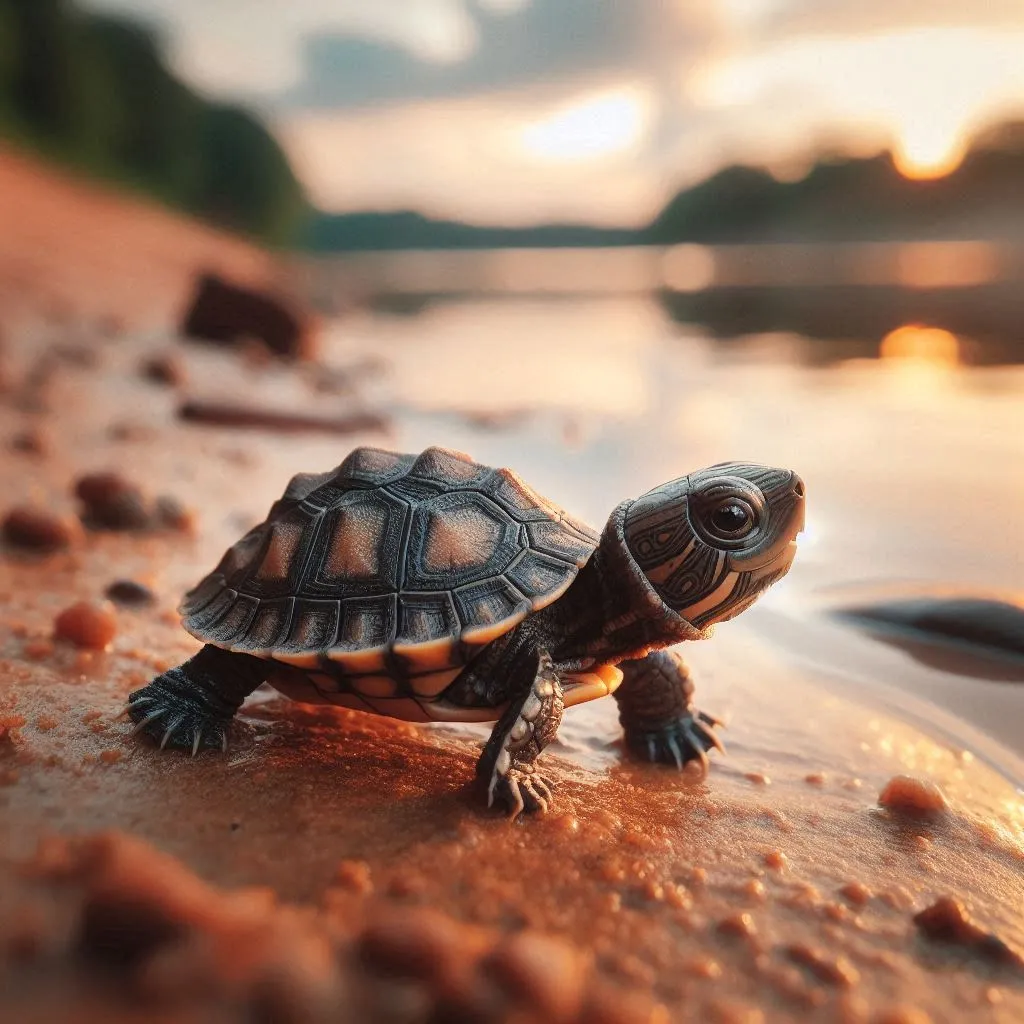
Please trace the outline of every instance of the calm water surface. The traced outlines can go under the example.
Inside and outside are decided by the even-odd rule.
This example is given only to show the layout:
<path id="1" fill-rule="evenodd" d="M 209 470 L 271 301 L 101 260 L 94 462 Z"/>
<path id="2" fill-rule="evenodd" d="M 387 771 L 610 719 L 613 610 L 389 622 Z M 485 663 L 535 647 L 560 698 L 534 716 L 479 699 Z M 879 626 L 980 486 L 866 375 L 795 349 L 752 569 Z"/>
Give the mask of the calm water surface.
<path id="1" fill-rule="evenodd" d="M 391 369 L 374 383 L 367 400 L 397 409 L 396 445 L 410 451 L 436 442 L 467 451 L 481 461 L 512 466 L 552 499 L 598 526 L 617 502 L 702 465 L 733 459 L 788 465 L 805 477 L 809 499 L 808 528 L 792 573 L 741 620 L 721 628 L 717 643 L 751 633 L 787 654 L 918 715 L 932 716 L 941 728 L 974 738 L 978 729 L 1024 754 L 1024 686 L 988 678 L 984 667 L 968 676 L 950 666 L 929 666 L 835 624 L 823 612 L 839 600 L 913 591 L 977 592 L 1018 601 L 1024 599 L 1024 366 L 967 366 L 961 359 L 971 342 L 942 330 L 906 325 L 877 344 L 851 347 L 882 353 L 876 358 L 823 358 L 826 343 L 793 334 L 754 334 L 723 340 L 671 320 L 653 298 L 627 297 L 507 298 L 431 305 L 414 316 L 360 315 L 343 320 L 331 333 L 330 353 L 338 362 L 370 352 L 386 357 Z"/>

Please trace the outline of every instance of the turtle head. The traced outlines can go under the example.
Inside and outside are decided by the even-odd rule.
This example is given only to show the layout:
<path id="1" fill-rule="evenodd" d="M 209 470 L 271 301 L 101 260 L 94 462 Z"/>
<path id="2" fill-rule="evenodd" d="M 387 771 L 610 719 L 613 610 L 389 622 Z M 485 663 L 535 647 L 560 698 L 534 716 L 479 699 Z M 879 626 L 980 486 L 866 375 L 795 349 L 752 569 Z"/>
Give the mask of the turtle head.
<path id="1" fill-rule="evenodd" d="M 624 525 L 625 542 L 633 558 L 663 601 L 690 623 L 701 629 L 736 616 L 790 569 L 795 553 L 795 538 L 804 526 L 804 485 L 800 478 L 790 470 L 736 462 L 719 464 L 669 482 L 641 496 L 627 508 Z"/>

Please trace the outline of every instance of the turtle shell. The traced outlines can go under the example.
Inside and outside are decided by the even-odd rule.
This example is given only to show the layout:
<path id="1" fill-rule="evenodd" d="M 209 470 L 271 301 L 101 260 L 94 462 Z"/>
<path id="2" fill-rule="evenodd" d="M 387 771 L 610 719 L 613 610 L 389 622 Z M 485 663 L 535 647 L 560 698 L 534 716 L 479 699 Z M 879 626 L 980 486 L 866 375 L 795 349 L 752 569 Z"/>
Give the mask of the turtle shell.
<path id="1" fill-rule="evenodd" d="M 296 475 L 265 520 L 230 548 L 213 571 L 185 596 L 180 610 L 185 628 L 202 642 L 307 669 L 329 669 L 332 675 L 385 678 L 396 675 L 424 678 L 415 692 L 434 697 L 440 685 L 428 675 L 468 662 L 477 651 L 562 595 L 597 546 L 598 534 L 536 493 L 511 471 L 481 465 L 460 452 L 433 447 L 416 456 L 362 446 L 329 473 Z"/>

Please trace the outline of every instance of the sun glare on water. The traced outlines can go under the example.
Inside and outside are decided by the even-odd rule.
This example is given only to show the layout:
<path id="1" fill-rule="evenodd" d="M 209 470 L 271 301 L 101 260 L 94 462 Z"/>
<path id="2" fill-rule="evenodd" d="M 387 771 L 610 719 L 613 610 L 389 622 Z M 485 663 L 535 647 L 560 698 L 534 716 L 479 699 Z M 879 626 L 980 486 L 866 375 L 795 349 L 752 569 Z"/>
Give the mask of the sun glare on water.
<path id="1" fill-rule="evenodd" d="M 650 98 L 640 89 L 628 88 L 592 95 L 583 100 L 557 109 L 544 118 L 534 121 L 520 131 L 519 144 L 530 156 L 552 162 L 567 162 L 584 161 L 626 152 L 636 147 L 645 133 L 650 115 Z"/>

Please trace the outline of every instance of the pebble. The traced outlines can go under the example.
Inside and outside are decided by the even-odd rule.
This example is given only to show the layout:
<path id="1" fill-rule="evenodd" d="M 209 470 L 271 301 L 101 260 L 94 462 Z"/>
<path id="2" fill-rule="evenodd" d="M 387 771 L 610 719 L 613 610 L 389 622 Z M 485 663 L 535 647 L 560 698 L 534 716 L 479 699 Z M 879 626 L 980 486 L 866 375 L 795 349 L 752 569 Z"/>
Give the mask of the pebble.
<path id="1" fill-rule="evenodd" d="M 852 987 L 860 980 L 859 972 L 842 955 L 831 960 L 818 950 L 804 944 L 799 943 L 786 946 L 785 953 L 792 961 L 806 968 L 820 981 L 837 987 L 846 988 Z"/>
<path id="2" fill-rule="evenodd" d="M 145 585 L 136 581 L 128 579 L 121 579 L 109 584 L 104 595 L 116 604 L 131 607 L 140 607 L 152 605 L 156 602 L 156 595 Z"/>
<path id="3" fill-rule="evenodd" d="M 482 970 L 500 985 L 512 1001 L 525 1003 L 543 1019 L 555 1024 L 576 1019 L 583 996 L 584 982 L 583 962 L 577 952 L 562 941 L 541 934 L 521 932 L 501 943 L 482 965 Z"/>
<path id="4" fill-rule="evenodd" d="M 839 891 L 842 896 L 849 902 L 858 906 L 866 904 L 872 898 L 872 891 L 860 882 L 851 882 L 842 886 Z"/>
<path id="5" fill-rule="evenodd" d="M 749 913 L 740 913 L 727 916 L 718 922 L 717 929 L 720 934 L 736 937 L 749 937 L 757 933 L 756 924 Z"/>
<path id="6" fill-rule="evenodd" d="M 336 868 L 334 881 L 336 885 L 349 891 L 363 895 L 367 895 L 373 892 L 374 887 L 372 879 L 370 866 L 366 861 L 358 860 L 342 860 Z"/>
<path id="7" fill-rule="evenodd" d="M 778 850 L 771 850 L 766 853 L 763 858 L 764 864 L 773 870 L 782 871 L 788 866 L 788 859 L 784 853 Z"/>
<path id="8" fill-rule="evenodd" d="M 157 498 L 154 508 L 154 515 L 157 525 L 186 533 L 192 534 L 196 532 L 196 518 L 194 513 L 173 496 L 162 495 Z"/>
<path id="9" fill-rule="evenodd" d="M 891 778 L 886 784 L 879 795 L 878 802 L 882 807 L 912 815 L 928 815 L 949 811 L 949 804 L 944 794 L 938 785 L 931 781 L 904 775 L 898 775 Z"/>
<path id="10" fill-rule="evenodd" d="M 74 487 L 75 494 L 83 504 L 82 520 L 90 527 L 101 529 L 120 530 L 135 530 L 147 528 L 152 523 L 146 500 L 140 488 L 115 472 L 100 472 L 84 475 L 78 479 Z"/>
<path id="11" fill-rule="evenodd" d="M 81 600 L 62 611 L 55 620 L 54 633 L 55 638 L 69 641 L 78 647 L 90 650 L 105 650 L 112 644 L 117 632 L 117 622 L 113 608 L 108 602 L 94 603 Z"/>
<path id="12" fill-rule="evenodd" d="M 19 507 L 10 511 L 3 520 L 2 530 L 5 541 L 12 546 L 28 549 L 40 553 L 51 553 L 69 548 L 80 537 L 80 530 L 68 520 L 46 511 L 27 507 Z"/>
<path id="13" fill-rule="evenodd" d="M 177 354 L 169 352 L 157 354 L 145 360 L 141 367 L 142 376 L 151 382 L 176 388 L 184 386 L 188 380 L 188 375 L 184 362 Z"/>
<path id="14" fill-rule="evenodd" d="M 964 906 L 951 896 L 942 896 L 931 905 L 914 916 L 914 922 L 922 934 L 933 941 L 969 948 L 987 960 L 1024 971 L 1024 953 L 1013 949 L 993 933 L 987 931 L 971 920 Z"/>
<path id="15" fill-rule="evenodd" d="M 12 450 L 37 457 L 45 457 L 52 453 L 53 446 L 51 436 L 39 427 L 34 427 L 17 432 L 11 439 L 10 443 Z"/>

